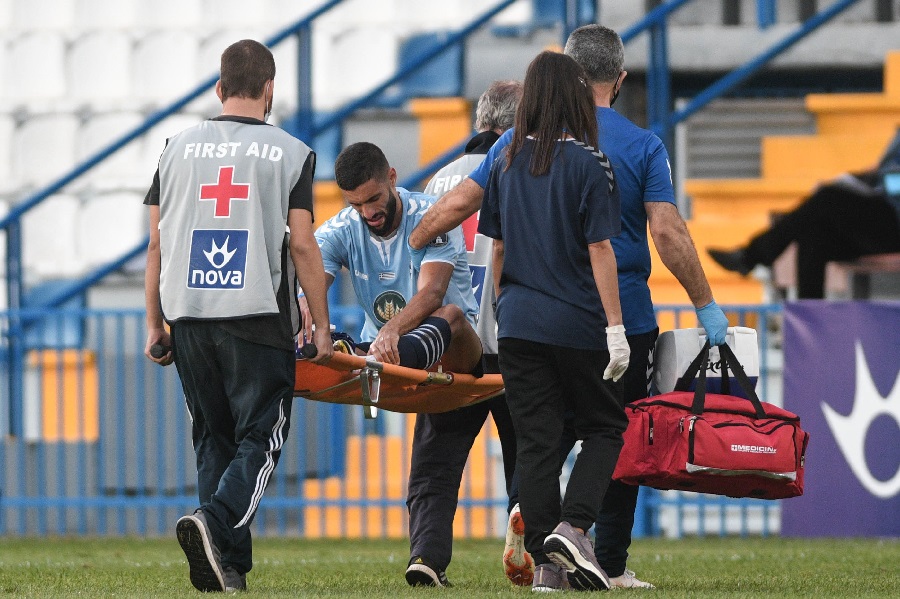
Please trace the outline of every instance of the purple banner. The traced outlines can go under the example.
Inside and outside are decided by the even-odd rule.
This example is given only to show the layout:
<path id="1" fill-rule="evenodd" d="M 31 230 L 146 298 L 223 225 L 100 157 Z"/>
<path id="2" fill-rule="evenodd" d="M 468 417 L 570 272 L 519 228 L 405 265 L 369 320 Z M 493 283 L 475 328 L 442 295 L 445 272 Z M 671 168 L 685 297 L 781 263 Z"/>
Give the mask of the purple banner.
<path id="1" fill-rule="evenodd" d="M 783 501 L 782 534 L 788 536 L 900 536 L 900 302 L 848 302 L 803 301 L 786 304 L 784 316 L 784 407 L 798 414 L 804 429 L 811 434 L 806 459 L 804 496 Z"/>

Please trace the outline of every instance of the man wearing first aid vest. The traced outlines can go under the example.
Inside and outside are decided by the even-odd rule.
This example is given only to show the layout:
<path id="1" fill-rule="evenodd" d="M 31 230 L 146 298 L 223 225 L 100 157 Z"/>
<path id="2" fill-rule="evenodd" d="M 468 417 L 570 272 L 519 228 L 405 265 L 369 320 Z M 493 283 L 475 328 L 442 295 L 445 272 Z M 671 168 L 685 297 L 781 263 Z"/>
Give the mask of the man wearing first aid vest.
<path id="1" fill-rule="evenodd" d="M 145 281 L 148 335 L 144 354 L 160 365 L 176 364 L 192 421 L 192 440 L 197 457 L 199 509 L 177 521 L 175 533 L 188 561 L 191 583 L 204 593 L 246 590 L 246 573 L 252 568 L 251 524 L 287 437 L 295 378 L 296 276 L 304 289 L 315 328 L 316 363 L 326 363 L 333 353 L 322 258 L 313 234 L 312 189 L 316 155 L 303 142 L 266 122 L 272 107 L 275 65 L 271 51 L 254 40 L 243 40 L 230 45 L 222 54 L 220 79 L 215 90 L 223 105 L 222 114 L 167 139 L 153 183 L 144 202 L 150 209 L 150 240 Z"/>

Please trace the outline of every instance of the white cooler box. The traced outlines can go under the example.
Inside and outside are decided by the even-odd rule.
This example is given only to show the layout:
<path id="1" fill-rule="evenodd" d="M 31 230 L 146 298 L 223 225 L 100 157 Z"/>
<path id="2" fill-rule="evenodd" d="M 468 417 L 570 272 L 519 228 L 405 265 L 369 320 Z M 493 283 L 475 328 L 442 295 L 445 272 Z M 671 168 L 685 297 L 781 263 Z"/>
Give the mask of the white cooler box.
<path id="1" fill-rule="evenodd" d="M 651 386 L 651 394 L 655 395 L 673 391 L 678 378 L 683 375 L 690 363 L 695 359 L 706 340 L 706 334 L 704 328 L 689 328 L 670 331 L 660 334 L 656 344 L 654 356 L 654 368 Z M 726 342 L 734 353 L 755 389 L 759 374 L 759 352 L 756 330 L 748 327 L 727 327 Z M 721 393 L 721 358 L 716 346 L 711 348 L 706 371 L 707 379 L 707 391 L 713 393 Z M 741 397 L 746 396 L 732 373 L 730 373 L 730 395 Z M 695 388 L 692 382 L 690 389 Z"/>

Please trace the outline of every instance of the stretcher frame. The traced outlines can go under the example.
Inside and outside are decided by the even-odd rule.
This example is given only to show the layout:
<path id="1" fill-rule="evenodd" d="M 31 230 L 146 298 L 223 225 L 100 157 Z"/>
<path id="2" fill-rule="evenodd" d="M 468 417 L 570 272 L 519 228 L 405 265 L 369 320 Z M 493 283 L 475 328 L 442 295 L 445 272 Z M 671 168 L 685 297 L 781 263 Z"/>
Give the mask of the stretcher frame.
<path id="1" fill-rule="evenodd" d="M 376 418 L 378 408 L 400 413 L 440 413 L 471 405 L 496 397 L 504 392 L 502 377 L 498 374 L 488 374 L 476 379 L 473 375 L 411 368 L 378 362 L 373 357 L 336 353 L 327 365 L 317 365 L 303 358 L 297 358 L 294 396 L 324 402 L 362 406 L 365 419 Z"/>

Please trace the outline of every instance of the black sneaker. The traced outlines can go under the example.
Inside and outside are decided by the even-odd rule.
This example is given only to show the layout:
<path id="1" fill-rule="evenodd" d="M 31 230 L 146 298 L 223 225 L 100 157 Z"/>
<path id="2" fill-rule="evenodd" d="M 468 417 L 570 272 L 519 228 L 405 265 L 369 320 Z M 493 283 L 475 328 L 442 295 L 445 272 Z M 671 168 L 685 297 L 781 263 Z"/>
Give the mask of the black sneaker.
<path id="1" fill-rule="evenodd" d="M 196 589 L 202 592 L 225 592 L 225 586 L 224 575 L 220 559 L 220 552 L 213 542 L 205 516 L 201 510 L 197 510 L 194 514 L 185 516 L 179 519 L 176 524 L 176 534 L 178 541 L 184 552 L 188 561 L 190 581 Z"/>
<path id="2" fill-rule="evenodd" d="M 410 586 L 448 587 L 452 586 L 446 576 L 445 572 L 436 568 L 427 560 L 419 556 L 412 556 L 405 574 L 405 578 Z"/>
<path id="3" fill-rule="evenodd" d="M 566 570 L 568 582 L 574 589 L 583 591 L 610 590 L 610 581 L 604 570 L 600 567 L 596 559 L 592 545 L 587 536 L 577 531 L 568 522 L 562 522 L 547 536 L 543 545 L 544 552 L 551 561 Z"/>
<path id="4" fill-rule="evenodd" d="M 749 264 L 747 259 L 745 250 L 739 249 L 729 251 L 714 249 L 708 249 L 707 252 L 714 261 L 723 268 L 730 271 L 739 273 L 743 276 L 748 275 L 753 269 L 753 265 Z"/>
<path id="5" fill-rule="evenodd" d="M 246 578 L 246 574 L 240 574 L 233 568 L 227 565 L 223 570 L 223 576 L 225 587 L 225 593 L 232 594 L 239 592 L 247 591 Z"/>

